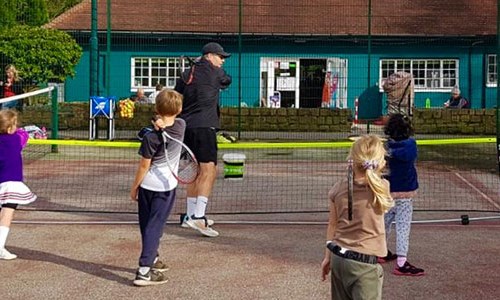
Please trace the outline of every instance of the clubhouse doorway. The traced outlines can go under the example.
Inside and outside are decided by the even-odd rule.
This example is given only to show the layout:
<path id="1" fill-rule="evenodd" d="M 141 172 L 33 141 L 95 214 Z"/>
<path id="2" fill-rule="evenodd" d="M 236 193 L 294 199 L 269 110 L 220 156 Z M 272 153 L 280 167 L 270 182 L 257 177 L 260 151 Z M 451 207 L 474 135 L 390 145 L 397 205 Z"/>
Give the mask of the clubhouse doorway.
<path id="1" fill-rule="evenodd" d="M 261 58 L 260 71 L 260 106 L 265 107 L 312 108 L 342 108 L 347 107 L 347 60 L 338 58 Z"/>

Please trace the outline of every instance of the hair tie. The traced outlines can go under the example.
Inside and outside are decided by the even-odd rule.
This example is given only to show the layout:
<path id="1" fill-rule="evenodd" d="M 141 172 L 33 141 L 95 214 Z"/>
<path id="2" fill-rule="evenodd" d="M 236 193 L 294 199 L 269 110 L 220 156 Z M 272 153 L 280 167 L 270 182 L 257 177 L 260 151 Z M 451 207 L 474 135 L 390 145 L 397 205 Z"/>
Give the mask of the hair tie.
<path id="1" fill-rule="evenodd" d="M 364 161 L 362 165 L 365 170 L 369 170 L 369 169 L 373 170 L 377 168 L 378 167 L 378 163 L 374 160 L 367 160 L 365 161 Z"/>

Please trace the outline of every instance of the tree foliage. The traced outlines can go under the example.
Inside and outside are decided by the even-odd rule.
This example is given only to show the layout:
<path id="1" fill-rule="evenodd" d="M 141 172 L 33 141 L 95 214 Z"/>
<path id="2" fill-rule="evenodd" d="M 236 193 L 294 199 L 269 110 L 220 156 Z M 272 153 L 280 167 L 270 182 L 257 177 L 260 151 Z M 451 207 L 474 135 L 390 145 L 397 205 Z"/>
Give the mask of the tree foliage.
<path id="1" fill-rule="evenodd" d="M 23 25 L 40 26 L 45 24 L 50 20 L 56 17 L 83 0 L 0 0 L 0 27 L 10 27 L 16 25 Z"/>
<path id="2" fill-rule="evenodd" d="M 17 26 L 9 28 L 0 28 L 0 53 L 1 61 L 14 64 L 19 71 L 21 76 L 25 82 L 43 83 L 51 81 L 62 82 L 68 77 L 74 77 L 75 73 L 75 67 L 78 63 L 82 53 L 82 49 L 70 35 L 62 31 L 57 30 L 26 26 Z"/>
<path id="3" fill-rule="evenodd" d="M 46 3 L 46 0 L 0 0 L 0 27 L 8 27 L 16 25 L 23 25 L 40 26 L 46 24 L 49 20 L 49 16 Z"/>
<path id="4" fill-rule="evenodd" d="M 35 26 L 39 26 L 43 25 L 47 23 L 49 19 L 49 17 L 45 0 L 18 0 L 17 16 L 16 17 L 18 24 L 21 24 Z"/>
<path id="5" fill-rule="evenodd" d="M 83 1 L 81 0 L 47 0 L 47 7 L 49 18 L 50 19 L 52 19 L 56 17 L 64 12 L 70 8 Z"/>
<path id="6" fill-rule="evenodd" d="M 17 2 L 16 1 L 6 0 L 0 0 L 0 28 L 5 27 L 13 26 L 17 23 L 16 18 L 16 6 Z"/>

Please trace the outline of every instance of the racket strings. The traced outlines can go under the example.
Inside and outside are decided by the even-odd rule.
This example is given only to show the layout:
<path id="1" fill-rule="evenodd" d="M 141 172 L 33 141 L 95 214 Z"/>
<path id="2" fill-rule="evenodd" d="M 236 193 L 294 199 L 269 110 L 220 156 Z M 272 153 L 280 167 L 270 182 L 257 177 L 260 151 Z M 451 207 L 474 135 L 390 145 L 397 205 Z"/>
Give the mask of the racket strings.
<path id="1" fill-rule="evenodd" d="M 188 184 L 195 181 L 199 173 L 199 166 L 197 161 L 194 155 L 189 148 L 180 141 L 174 138 L 172 138 L 165 132 L 163 133 L 165 148 L 165 152 L 166 162 L 173 176 L 181 183 Z"/>
<path id="2" fill-rule="evenodd" d="M 180 155 L 178 170 L 178 176 L 180 181 L 189 183 L 194 181 L 198 175 L 199 168 L 197 162 L 191 154 L 187 151 L 185 147 L 182 147 Z"/>
<path id="3" fill-rule="evenodd" d="M 173 142 L 167 142 L 165 149 L 166 149 L 165 153 L 166 159 L 166 161 L 169 166 L 173 171 L 174 175 L 177 175 L 177 170 L 179 166 L 180 156 L 181 156 L 182 148 L 180 144 Z"/>

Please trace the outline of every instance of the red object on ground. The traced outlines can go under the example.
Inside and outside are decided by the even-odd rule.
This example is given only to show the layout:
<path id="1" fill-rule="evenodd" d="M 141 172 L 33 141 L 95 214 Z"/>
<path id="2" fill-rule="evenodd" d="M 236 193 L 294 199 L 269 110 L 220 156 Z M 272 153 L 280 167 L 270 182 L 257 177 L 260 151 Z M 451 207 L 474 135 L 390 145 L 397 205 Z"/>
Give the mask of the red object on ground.
<path id="1" fill-rule="evenodd" d="M 358 98 L 355 98 L 355 114 L 353 123 L 353 127 L 355 127 L 359 124 L 358 115 L 358 110 L 359 102 Z"/>

